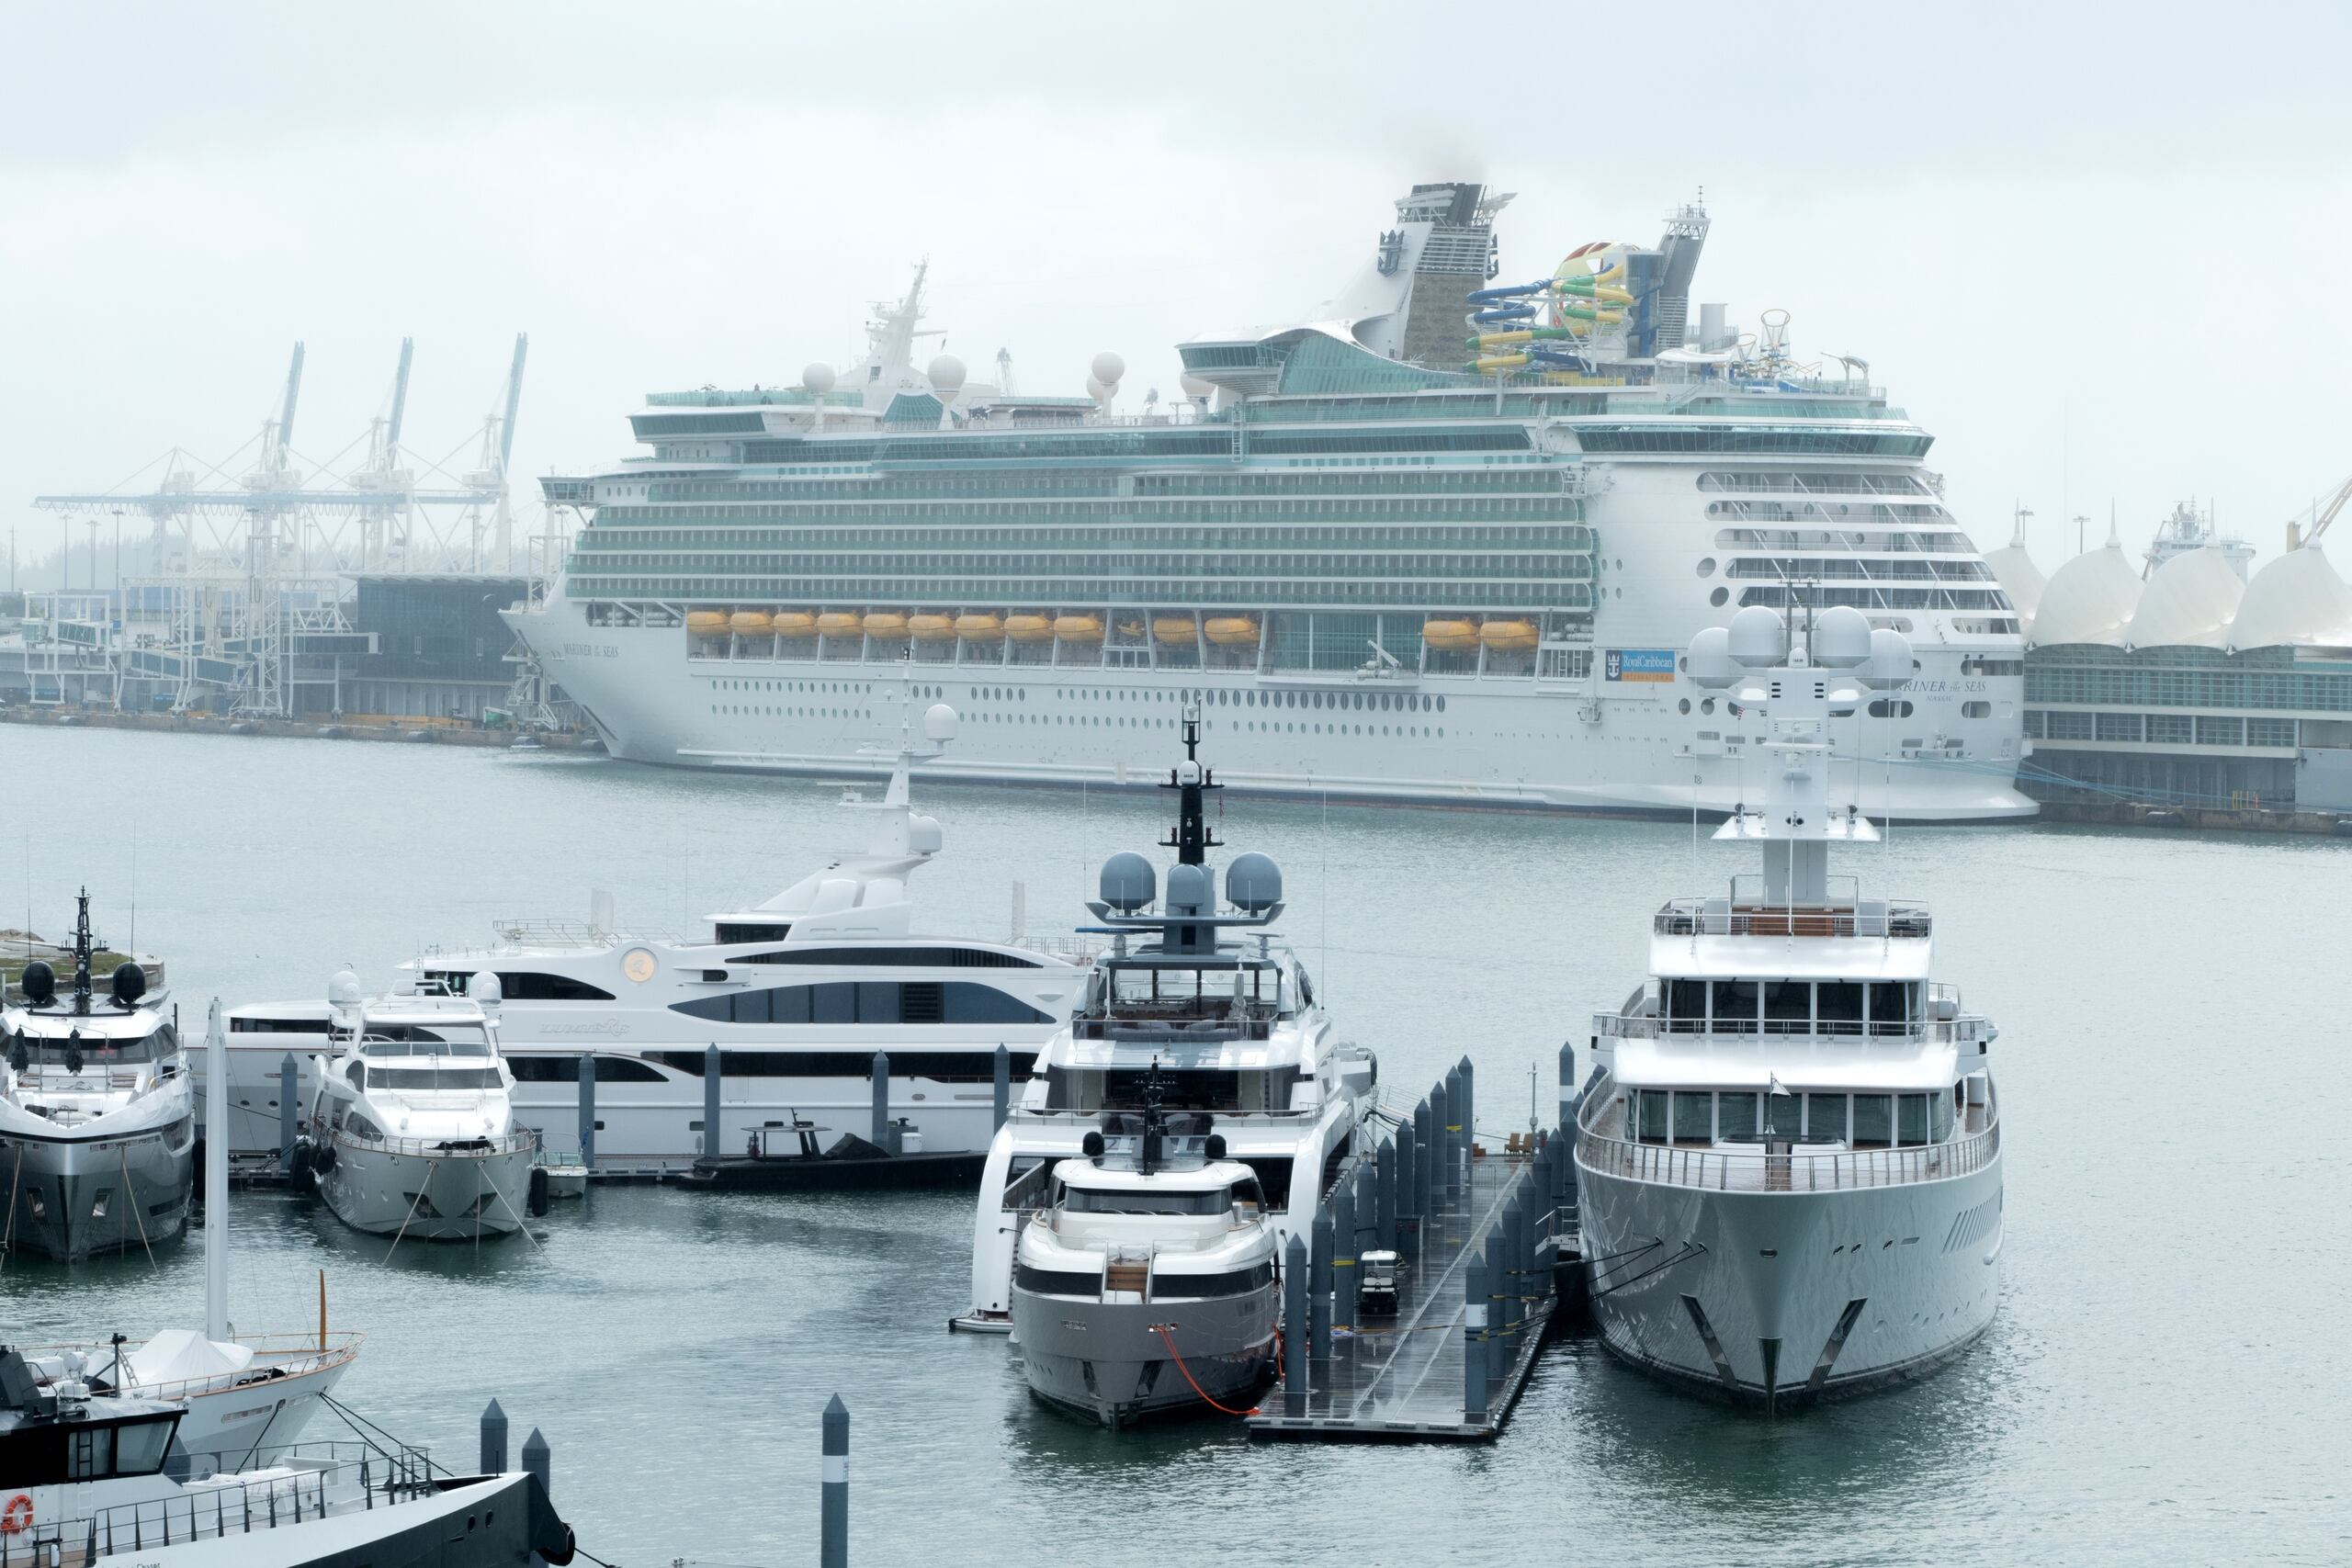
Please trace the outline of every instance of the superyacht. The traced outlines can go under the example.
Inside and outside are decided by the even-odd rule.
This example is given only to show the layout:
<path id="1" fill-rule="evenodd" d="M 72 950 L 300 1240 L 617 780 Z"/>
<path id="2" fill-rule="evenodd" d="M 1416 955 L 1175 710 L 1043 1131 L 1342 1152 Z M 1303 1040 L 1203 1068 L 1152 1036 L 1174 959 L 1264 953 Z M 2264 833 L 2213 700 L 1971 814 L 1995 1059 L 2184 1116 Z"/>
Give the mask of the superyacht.
<path id="1" fill-rule="evenodd" d="M 935 774 L 1096 787 L 1146 783 L 1185 705 L 1198 704 L 1231 786 L 1268 794 L 1651 813 L 1731 810 L 1758 738 L 1680 666 L 1676 649 L 1746 606 L 1786 607 L 1799 581 L 1815 605 L 1849 605 L 1919 649 L 1915 677 L 1831 728 L 1837 751 L 1871 770 L 1889 817 L 1949 822 L 2030 815 L 2013 782 L 2022 750 L 2019 618 L 1924 463 L 1933 440 L 1849 355 L 1804 362 L 1779 310 L 1747 332 L 1690 292 L 1711 220 L 1696 203 L 1674 212 L 1657 243 L 1589 243 L 1537 276 L 1502 280 L 1495 220 L 1511 197 L 1474 183 L 1414 186 L 1351 284 L 1299 317 L 1182 343 L 1184 397 L 1120 412 L 1121 356 L 1097 355 L 1082 398 L 1015 393 L 1004 354 L 992 384 L 944 353 L 917 367 L 924 274 L 899 300 L 876 305 L 865 361 L 843 373 L 812 363 L 794 385 L 653 393 L 629 422 L 645 456 L 541 483 L 547 502 L 583 522 L 558 578 L 507 616 L 547 679 L 587 716 L 613 755 L 669 765 L 808 773 L 857 768 L 890 672 L 907 671 L 966 712 L 967 741 Z"/>
<path id="2" fill-rule="evenodd" d="M 1957 989 L 1930 982 L 1932 920 L 1925 905 L 1862 897 L 1854 878 L 1828 874 L 1829 846 L 1876 841 L 1879 831 L 1832 780 L 1852 777 L 1831 754 L 1831 720 L 1910 679 L 1916 653 L 1906 639 L 1845 607 L 1827 609 L 1797 638 L 1776 610 L 1754 607 L 1692 640 L 1688 661 L 1694 682 L 1738 705 L 1766 734 L 1754 797 L 1730 816 L 1715 837 L 1759 844 L 1762 874 L 1736 876 L 1726 896 L 1670 901 L 1653 917 L 1649 979 L 1621 1010 L 1596 1019 L 1596 1072 L 1577 1117 L 1581 1222 L 1595 1316 L 1611 1351 L 1669 1380 L 1768 1411 L 1874 1388 L 1932 1370 L 1973 1342 L 1995 1316 L 2003 1236 L 2001 1132 L 1989 1061 L 1992 1024 L 1962 1010 Z"/>

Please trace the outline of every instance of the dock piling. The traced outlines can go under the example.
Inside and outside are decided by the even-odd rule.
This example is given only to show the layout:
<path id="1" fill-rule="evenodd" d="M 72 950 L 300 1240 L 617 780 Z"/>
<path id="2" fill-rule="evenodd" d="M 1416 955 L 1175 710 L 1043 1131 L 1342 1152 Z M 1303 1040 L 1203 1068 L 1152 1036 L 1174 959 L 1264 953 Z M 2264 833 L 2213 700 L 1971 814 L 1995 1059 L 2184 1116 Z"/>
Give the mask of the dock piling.
<path id="1" fill-rule="evenodd" d="M 714 1043 L 707 1047 L 705 1064 L 703 1153 L 707 1157 L 717 1158 L 726 1150 L 721 1125 L 721 1091 L 723 1068 L 720 1050 Z"/>
<path id="2" fill-rule="evenodd" d="M 1459 1065 L 1460 1077 L 1460 1093 L 1459 1118 L 1464 1129 L 1463 1156 L 1465 1173 L 1476 1149 L 1476 1134 L 1475 1113 L 1475 1070 L 1471 1061 L 1465 1053 Z M 1465 1188 L 1469 1182 L 1465 1174 Z"/>
<path id="3" fill-rule="evenodd" d="M 1375 1147 L 1373 1171 L 1374 1231 L 1379 1247 L 1393 1251 L 1398 1247 L 1396 1189 L 1397 1152 L 1393 1141 L 1384 1140 Z"/>
<path id="4" fill-rule="evenodd" d="M 821 1417 L 820 1568 L 848 1568 L 848 1538 L 849 1414 L 838 1393 L 831 1397 Z"/>
<path id="5" fill-rule="evenodd" d="M 1501 1220 L 1506 1274 L 1503 1281 L 1505 1352 L 1507 1361 L 1516 1355 L 1524 1312 L 1525 1297 L 1525 1259 L 1527 1256 L 1527 1210 L 1522 1197 L 1513 1197 L 1506 1207 Z"/>
<path id="6" fill-rule="evenodd" d="M 1416 1107 L 1413 1119 L 1414 1156 L 1412 1213 L 1416 1220 L 1425 1220 L 1434 1214 L 1431 1179 L 1434 1168 L 1433 1106 L 1426 1096 Z"/>
<path id="7" fill-rule="evenodd" d="M 506 1472 L 508 1450 L 508 1420 L 498 1402 L 493 1397 L 485 1408 L 481 1418 L 481 1454 L 480 1473 L 486 1475 L 499 1475 Z"/>
<path id="8" fill-rule="evenodd" d="M 1010 1092 L 1010 1055 L 1008 1047 L 1001 1043 L 994 1052 L 992 1083 L 992 1131 L 1001 1129 L 1009 1116 Z"/>
<path id="9" fill-rule="evenodd" d="M 296 1099 L 299 1068 L 290 1050 L 283 1055 L 279 1071 L 280 1081 L 279 1111 L 280 1134 L 279 1163 L 281 1171 L 292 1172 L 297 1134 Z M 209 1086 L 208 1089 L 225 1097 L 225 1086 Z"/>
<path id="10" fill-rule="evenodd" d="M 1446 1110 L 1444 1181 L 1446 1196 L 1450 1204 L 1458 1201 L 1462 1194 L 1464 1171 L 1467 1159 L 1468 1140 L 1464 1094 L 1458 1065 L 1449 1069 L 1442 1085 Z"/>
<path id="11" fill-rule="evenodd" d="M 1354 1330 L 1358 1247 L 1354 1179 L 1339 1182 L 1334 1192 L 1331 1215 L 1334 1247 L 1331 1261 L 1331 1322 L 1334 1328 Z"/>
<path id="12" fill-rule="evenodd" d="M 596 1055 L 593 1050 L 583 1050 L 578 1059 L 578 1133 L 582 1166 L 593 1177 L 594 1172 L 596 1123 Z"/>
<path id="13" fill-rule="evenodd" d="M 1430 1179 L 1431 1213 L 1449 1205 L 1458 1190 L 1453 1172 L 1453 1134 L 1451 1122 L 1448 1087 L 1444 1078 L 1432 1085 L 1430 1096 L 1432 1122 L 1434 1161 Z"/>
<path id="14" fill-rule="evenodd" d="M 1464 1384 L 1465 1422 L 1484 1421 L 1487 1411 L 1487 1357 L 1485 1342 L 1489 1292 L 1483 1266 L 1474 1259 L 1465 1266 L 1465 1309 L 1464 1331 Z"/>
<path id="15" fill-rule="evenodd" d="M 1418 1205 L 1419 1187 L 1415 1163 L 1419 1144 L 1415 1122 L 1408 1119 L 1399 1124 L 1396 1144 L 1396 1160 L 1393 1205 L 1396 1226 L 1396 1247 L 1402 1261 L 1408 1264 L 1418 1261 Z"/>
<path id="16" fill-rule="evenodd" d="M 1500 1382 L 1509 1368 L 1502 1326 L 1506 1309 L 1504 1293 L 1503 1237 L 1498 1224 L 1487 1232 L 1483 1251 L 1483 1269 L 1487 1285 L 1489 1306 L 1486 1341 L 1487 1375 L 1491 1381 Z"/>
<path id="17" fill-rule="evenodd" d="M 1284 1310 L 1283 1374 L 1286 1409 L 1291 1416 L 1305 1416 L 1307 1392 L 1308 1283 L 1307 1248 L 1305 1240 L 1294 1233 L 1285 1249 L 1283 1282 Z"/>
<path id="18" fill-rule="evenodd" d="M 539 1482 L 542 1490 L 551 1495 L 551 1453 L 549 1446 L 539 1429 L 534 1427 L 521 1448 L 522 1468 Z"/>

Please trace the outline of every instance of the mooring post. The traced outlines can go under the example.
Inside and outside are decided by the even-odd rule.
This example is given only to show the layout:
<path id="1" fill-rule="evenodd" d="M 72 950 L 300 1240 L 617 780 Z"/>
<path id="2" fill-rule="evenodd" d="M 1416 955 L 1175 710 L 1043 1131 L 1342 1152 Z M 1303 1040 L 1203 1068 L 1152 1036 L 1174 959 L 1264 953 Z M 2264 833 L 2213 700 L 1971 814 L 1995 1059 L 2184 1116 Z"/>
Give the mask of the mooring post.
<path id="1" fill-rule="evenodd" d="M 521 1450 L 522 1469 L 538 1481 L 542 1490 L 551 1497 L 551 1454 L 549 1446 L 539 1429 L 535 1427 L 524 1442 Z"/>
<path id="2" fill-rule="evenodd" d="M 1432 1194 L 1433 1107 L 1426 1096 L 1416 1107 L 1413 1119 L 1414 1150 L 1414 1185 L 1412 1209 L 1416 1217 L 1425 1220 L 1435 1213 Z"/>
<path id="3" fill-rule="evenodd" d="M 1465 1053 L 1459 1063 L 1461 1093 L 1460 1118 L 1464 1127 L 1464 1184 L 1468 1188 L 1470 1163 L 1476 1156 L 1476 1138 L 1475 1111 L 1476 1102 L 1474 1066 Z"/>
<path id="4" fill-rule="evenodd" d="M 1333 1314 L 1332 1301 L 1336 1247 L 1334 1217 L 1328 1210 L 1316 1217 L 1311 1229 L 1309 1348 L 1315 1373 L 1312 1384 L 1329 1390 L 1329 1364 Z"/>
<path id="5" fill-rule="evenodd" d="M 1489 1307 L 1486 1337 L 1486 1364 L 1488 1379 L 1499 1382 L 1506 1371 L 1502 1329 L 1504 1304 L 1503 1236 L 1499 1225 L 1488 1230 L 1484 1249 L 1483 1267 L 1488 1292 Z"/>
<path id="6" fill-rule="evenodd" d="M 1506 1261 L 1504 1327 L 1507 1362 L 1516 1359 L 1525 1312 L 1525 1261 L 1527 1255 L 1527 1213 L 1523 1198 L 1515 1196 L 1505 1208 L 1502 1224 Z"/>
<path id="7" fill-rule="evenodd" d="M 1418 1258 L 1419 1183 L 1416 1165 L 1419 1145 L 1416 1120 L 1406 1120 L 1398 1128 L 1396 1148 L 1395 1208 L 1397 1249 L 1401 1259 L 1408 1264 Z"/>
<path id="8" fill-rule="evenodd" d="M 480 1473 L 486 1475 L 503 1475 L 507 1470 L 509 1421 L 494 1397 L 485 1408 L 481 1418 L 481 1454 Z"/>
<path id="9" fill-rule="evenodd" d="M 1374 1230 L 1379 1248 L 1395 1251 L 1398 1246 L 1396 1189 L 1397 1152 L 1393 1141 L 1384 1140 L 1375 1147 L 1373 1176 Z"/>
<path id="10" fill-rule="evenodd" d="M 1433 1084 L 1430 1094 L 1435 1156 L 1430 1183 L 1432 1212 L 1451 1200 L 1453 1189 L 1452 1147 L 1453 1134 L 1450 1122 L 1450 1103 L 1445 1081 L 1442 1079 Z"/>
<path id="11" fill-rule="evenodd" d="M 1332 1215 L 1334 1247 L 1332 1258 L 1332 1323 L 1336 1328 L 1354 1329 L 1358 1247 L 1354 1179 L 1339 1182 L 1333 1194 Z"/>
<path id="12" fill-rule="evenodd" d="M 887 1052 L 876 1051 L 871 1065 L 872 1102 L 870 1141 L 874 1145 L 887 1153 L 893 1153 L 889 1127 L 889 1059 Z"/>
<path id="13" fill-rule="evenodd" d="M 290 1051 L 284 1055 L 279 1072 L 281 1091 L 279 1096 L 280 1147 L 278 1152 L 281 1171 L 290 1173 L 298 1137 L 296 1100 L 299 1068 L 295 1058 Z"/>
<path id="14" fill-rule="evenodd" d="M 1284 1325 L 1283 1365 L 1286 1411 L 1293 1417 L 1305 1416 L 1307 1392 L 1308 1289 L 1308 1260 L 1306 1241 L 1295 1234 L 1289 1238 L 1284 1257 Z"/>
<path id="15" fill-rule="evenodd" d="M 721 1125 L 721 1093 L 723 1066 L 720 1050 L 714 1043 L 707 1047 L 705 1062 L 703 1154 L 713 1161 L 721 1156 L 727 1147 Z"/>
<path id="16" fill-rule="evenodd" d="M 820 1506 L 820 1568 L 848 1568 L 849 1476 L 849 1414 L 837 1393 L 829 1401 L 821 1418 Z"/>
<path id="17" fill-rule="evenodd" d="M 1447 1118 L 1445 1135 L 1446 1156 L 1444 1177 L 1449 1201 L 1458 1199 L 1463 1191 L 1469 1141 L 1466 1118 L 1464 1113 L 1464 1101 L 1458 1066 L 1449 1069 L 1443 1083 Z"/>
<path id="18" fill-rule="evenodd" d="M 994 1052 L 992 1087 L 992 1131 L 1001 1129 L 1009 1116 L 1010 1096 L 1010 1055 L 1008 1047 L 1001 1043 Z"/>
<path id="19" fill-rule="evenodd" d="M 1475 1424 L 1485 1420 L 1487 1410 L 1487 1373 L 1486 1338 L 1489 1292 L 1483 1265 L 1475 1258 L 1465 1266 L 1465 1310 L 1464 1337 L 1464 1385 L 1465 1422 Z"/>
<path id="20" fill-rule="evenodd" d="M 596 1125 L 596 1057 L 593 1050 L 582 1050 L 578 1058 L 577 1082 L 578 1095 L 578 1138 L 582 1166 L 593 1177 Z"/>

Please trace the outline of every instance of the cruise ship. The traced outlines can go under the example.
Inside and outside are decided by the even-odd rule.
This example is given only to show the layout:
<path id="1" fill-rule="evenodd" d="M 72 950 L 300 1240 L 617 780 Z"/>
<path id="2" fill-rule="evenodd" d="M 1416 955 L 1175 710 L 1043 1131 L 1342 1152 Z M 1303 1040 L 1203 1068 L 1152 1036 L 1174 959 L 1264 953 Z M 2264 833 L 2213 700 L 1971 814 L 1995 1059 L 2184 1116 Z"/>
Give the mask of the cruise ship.
<path id="1" fill-rule="evenodd" d="M 831 774 L 860 772 L 902 677 L 956 705 L 967 721 L 960 751 L 926 768 L 931 776 L 1142 787 L 1193 702 L 1236 790 L 1331 798 L 1647 813 L 1731 812 L 1761 743 L 1720 696 L 1692 684 L 1677 650 L 1746 606 L 1849 605 L 1917 649 L 1915 678 L 1836 726 L 1832 743 L 1879 816 L 1958 822 L 2030 815 L 2020 793 L 2022 647 L 2017 614 L 1925 465 L 1933 436 L 1891 402 L 1858 356 L 1805 364 L 1780 310 L 1747 332 L 1690 292 L 1711 220 L 1696 203 L 1676 211 L 1657 244 L 1580 243 L 1546 275 L 1502 282 L 1495 222 L 1510 194 L 1453 181 L 1413 186 L 1350 285 L 1299 318 L 1182 343 L 1184 397 L 1120 412 L 1122 359 L 1097 355 L 1085 397 L 1020 395 L 943 353 L 917 368 L 924 277 L 875 312 L 862 365 L 809 365 L 795 386 L 654 393 L 630 421 L 642 454 L 603 472 L 543 479 L 546 501 L 582 522 L 559 575 L 508 617 L 548 680 L 585 714 L 615 756 L 672 765 Z"/>

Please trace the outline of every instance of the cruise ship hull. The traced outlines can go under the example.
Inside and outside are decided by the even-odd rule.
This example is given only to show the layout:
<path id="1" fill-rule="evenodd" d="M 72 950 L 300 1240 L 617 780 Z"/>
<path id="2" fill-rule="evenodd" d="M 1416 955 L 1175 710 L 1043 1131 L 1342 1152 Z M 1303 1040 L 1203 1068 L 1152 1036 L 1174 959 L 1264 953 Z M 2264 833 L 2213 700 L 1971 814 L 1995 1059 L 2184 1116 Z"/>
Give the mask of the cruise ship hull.
<path id="1" fill-rule="evenodd" d="M 8 1174 L 13 1189 L 4 1242 L 8 1251 L 31 1251 L 65 1262 L 153 1246 L 180 1235 L 187 1225 L 192 1190 L 194 1122 L 183 1111 L 170 1123 L 132 1132 L 112 1131 L 86 1139 L 63 1139 L 14 1133 L 0 1134 L 0 1170 Z"/>
<path id="2" fill-rule="evenodd" d="M 613 756 L 661 765 L 845 776 L 887 773 L 872 749 L 899 725 L 905 703 L 949 702 L 963 721 L 954 755 L 924 763 L 923 777 L 1096 788 L 1156 785 L 1187 694 L 1197 695 L 1227 787 L 1249 794 L 1351 801 L 1664 817 L 1724 813 L 1761 794 L 1770 763 L 1758 749 L 1724 744 L 1721 718 L 1683 715 L 1676 687 L 1660 683 L 1655 695 L 1595 697 L 1592 682 L 1461 676 L 1261 673 L 1247 669 L 1123 670 L 1088 665 L 691 657 L 681 627 L 591 626 L 578 604 L 560 598 L 506 617 L 552 682 L 588 715 Z M 1873 817 L 1917 822 L 1989 822 L 2032 816 L 2037 807 L 2013 788 L 2014 761 L 1992 762 L 1997 723 L 2015 724 L 2016 694 L 2004 692 L 2004 720 L 1969 716 L 1990 689 L 2020 685 L 2017 678 L 1965 679 L 1959 650 L 1924 650 L 1917 718 L 1918 739 L 1984 732 L 1963 754 L 1903 745 L 1885 721 L 1841 720 L 1833 738 L 1863 808 Z"/>
<path id="3" fill-rule="evenodd" d="M 1991 1323 L 1997 1308 L 2003 1176 L 1997 1156 L 1982 1168 L 1949 1179 L 1829 1191 L 1726 1191 L 1632 1179 L 1579 1166 L 1581 1235 L 1593 1269 L 1592 1308 L 1604 1344 L 1624 1360 L 1698 1393 L 1777 1412 L 1875 1389 L 1931 1371 L 1972 1343 Z"/>

